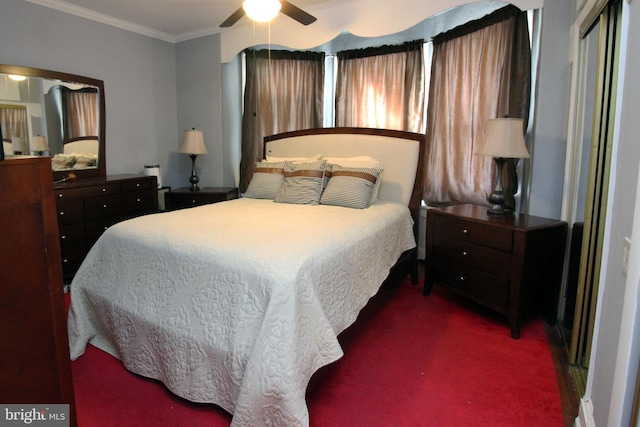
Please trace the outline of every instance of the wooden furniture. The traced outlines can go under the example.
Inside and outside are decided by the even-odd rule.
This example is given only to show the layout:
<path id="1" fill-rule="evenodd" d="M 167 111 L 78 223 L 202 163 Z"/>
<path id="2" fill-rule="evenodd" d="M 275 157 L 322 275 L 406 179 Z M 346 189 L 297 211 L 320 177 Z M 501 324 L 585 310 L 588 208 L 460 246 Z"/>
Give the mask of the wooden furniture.
<path id="1" fill-rule="evenodd" d="M 527 215 L 488 215 L 486 207 L 467 205 L 428 209 L 426 232 L 427 252 L 424 294 L 428 296 L 434 284 L 439 284 L 458 294 L 506 315 L 508 319 L 512 337 L 518 339 L 524 317 L 542 309 L 548 322 L 555 322 L 560 281 L 562 276 L 568 224 L 562 221 Z"/>
<path id="2" fill-rule="evenodd" d="M 70 404 L 70 425 L 77 426 L 64 301 L 60 253 L 50 157 L 31 157 L 0 161 L 0 213 L 2 232 L 0 243 L 0 349 L 0 401 L 4 404 L 25 404 L 25 410 L 33 409 L 28 404 Z"/>
<path id="3" fill-rule="evenodd" d="M 57 184 L 55 188 L 55 194 L 64 279 L 72 278 L 92 246 L 106 228 L 121 221 L 157 211 L 158 201 L 156 176 L 122 175 L 116 175 L 103 178 L 85 179 Z"/>
<path id="4" fill-rule="evenodd" d="M 231 187 L 205 187 L 196 192 L 192 191 L 188 188 L 180 188 L 168 191 L 165 195 L 165 206 L 168 211 L 181 209 L 219 202 L 238 198 L 238 189 Z"/>
<path id="5" fill-rule="evenodd" d="M 73 169 L 57 170 L 53 172 L 54 181 L 62 179 L 72 172 L 80 179 L 91 178 L 104 178 L 106 174 L 106 142 L 105 138 L 106 126 L 106 108 L 104 92 L 104 81 L 93 78 L 48 70 L 5 64 L 0 64 L 0 74 L 27 76 L 31 88 L 38 87 L 60 87 L 69 84 L 81 86 L 84 92 L 92 92 L 96 94 L 95 101 L 90 103 L 93 111 L 95 112 L 94 133 L 98 140 L 97 154 L 98 154 L 96 166 L 83 169 Z M 49 154 L 54 156 L 63 152 L 63 146 L 62 135 L 74 133 L 67 127 L 78 120 L 74 117 L 67 117 L 67 120 L 51 120 L 47 121 L 48 131 L 47 141 L 50 149 Z M 42 109 L 42 117 L 59 117 L 59 111 L 54 103 L 36 102 L 37 107 Z M 24 96 L 14 100 L 26 103 L 32 103 L 36 100 Z M 5 136 L 12 135 L 11 128 L 3 130 Z M 14 130 L 13 134 L 19 135 L 20 131 Z"/>

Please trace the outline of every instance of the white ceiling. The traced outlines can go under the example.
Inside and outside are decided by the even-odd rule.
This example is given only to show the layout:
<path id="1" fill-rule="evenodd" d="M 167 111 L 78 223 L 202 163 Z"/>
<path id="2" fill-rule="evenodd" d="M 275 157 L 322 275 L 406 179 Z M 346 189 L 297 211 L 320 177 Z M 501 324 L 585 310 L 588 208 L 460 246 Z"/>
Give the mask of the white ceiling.
<path id="1" fill-rule="evenodd" d="M 185 40 L 196 37 L 220 32 L 219 25 L 230 15 L 241 6 L 243 0 L 60 0 L 25 0 L 30 2 L 140 33 L 164 40 L 173 42 Z M 313 14 L 312 10 L 315 6 L 338 2 L 344 3 L 349 0 L 292 0 L 291 3 Z"/>

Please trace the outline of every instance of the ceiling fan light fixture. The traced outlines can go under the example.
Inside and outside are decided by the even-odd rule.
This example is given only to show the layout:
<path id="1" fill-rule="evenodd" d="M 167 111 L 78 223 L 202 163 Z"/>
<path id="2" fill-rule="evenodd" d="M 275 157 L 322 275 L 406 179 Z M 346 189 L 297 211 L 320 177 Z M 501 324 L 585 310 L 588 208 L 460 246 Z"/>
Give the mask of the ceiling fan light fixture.
<path id="1" fill-rule="evenodd" d="M 281 4 L 279 0 L 245 0 L 242 6 L 248 16 L 253 20 L 259 22 L 268 22 L 277 16 L 281 8 Z"/>

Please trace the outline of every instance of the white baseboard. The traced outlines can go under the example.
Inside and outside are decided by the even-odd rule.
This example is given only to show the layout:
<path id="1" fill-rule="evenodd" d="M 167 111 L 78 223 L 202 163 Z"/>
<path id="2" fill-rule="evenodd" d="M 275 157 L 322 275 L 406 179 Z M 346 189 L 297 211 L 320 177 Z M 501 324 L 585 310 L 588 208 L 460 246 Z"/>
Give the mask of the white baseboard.
<path id="1" fill-rule="evenodd" d="M 578 416 L 576 418 L 574 423 L 574 427 L 597 427 L 593 416 L 593 406 L 591 401 L 586 399 L 582 398 L 580 404 Z"/>

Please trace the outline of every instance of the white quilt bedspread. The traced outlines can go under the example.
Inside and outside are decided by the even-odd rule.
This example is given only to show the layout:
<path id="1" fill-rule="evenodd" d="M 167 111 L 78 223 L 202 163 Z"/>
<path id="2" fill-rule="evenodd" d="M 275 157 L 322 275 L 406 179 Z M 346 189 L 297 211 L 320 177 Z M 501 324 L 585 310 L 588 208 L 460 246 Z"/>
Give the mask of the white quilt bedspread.
<path id="1" fill-rule="evenodd" d="M 88 341 L 119 358 L 129 371 L 161 381 L 176 394 L 191 401 L 215 403 L 233 414 L 232 426 L 304 426 L 310 423 L 304 395 L 310 378 L 317 369 L 343 356 L 336 336 L 355 320 L 360 310 L 377 291 L 401 253 L 416 246 L 408 207 L 381 201 L 364 210 L 327 206 L 289 205 L 247 198 L 133 219 L 110 227 L 93 247 L 73 281 L 68 325 L 72 360 L 82 356 Z"/>

